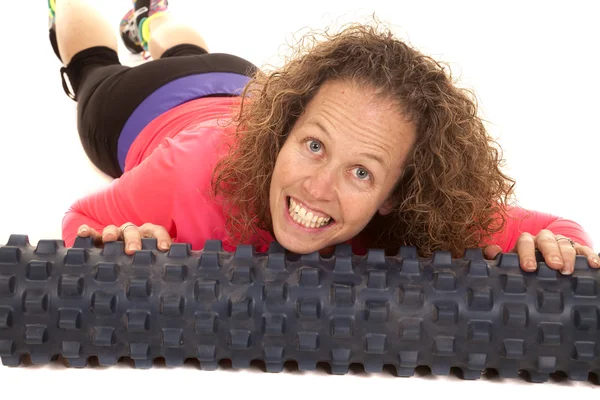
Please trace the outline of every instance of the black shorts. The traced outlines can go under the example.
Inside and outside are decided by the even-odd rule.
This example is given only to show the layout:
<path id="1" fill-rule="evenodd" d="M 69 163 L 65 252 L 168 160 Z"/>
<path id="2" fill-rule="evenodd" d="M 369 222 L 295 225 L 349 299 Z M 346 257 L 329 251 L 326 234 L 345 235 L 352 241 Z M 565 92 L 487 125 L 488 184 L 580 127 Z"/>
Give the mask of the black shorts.
<path id="1" fill-rule="evenodd" d="M 183 44 L 167 50 L 160 59 L 150 61 L 134 67 L 125 66 L 120 63 L 116 51 L 106 47 L 89 48 L 75 55 L 67 67 L 61 69 L 64 91 L 78 103 L 77 112 L 77 127 L 84 150 L 94 165 L 109 176 L 116 178 L 122 174 L 128 149 L 136 137 L 147 124 L 164 112 L 185 102 L 202 97 L 215 96 L 239 96 L 257 68 L 249 62 L 232 54 L 210 53 L 195 45 Z"/>

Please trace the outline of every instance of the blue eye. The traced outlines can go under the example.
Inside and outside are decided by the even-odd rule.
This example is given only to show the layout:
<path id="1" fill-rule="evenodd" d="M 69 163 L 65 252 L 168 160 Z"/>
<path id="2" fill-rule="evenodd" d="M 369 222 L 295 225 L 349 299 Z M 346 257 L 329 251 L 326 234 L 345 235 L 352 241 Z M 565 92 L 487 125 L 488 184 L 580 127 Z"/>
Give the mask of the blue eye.
<path id="1" fill-rule="evenodd" d="M 363 168 L 358 167 L 356 171 L 356 175 L 359 179 L 364 180 L 369 178 L 370 176 L 369 172 Z"/>
<path id="2" fill-rule="evenodd" d="M 314 152 L 319 152 L 317 151 L 321 150 L 321 145 L 318 141 L 314 140 L 310 140 L 309 145 L 310 150 Z"/>

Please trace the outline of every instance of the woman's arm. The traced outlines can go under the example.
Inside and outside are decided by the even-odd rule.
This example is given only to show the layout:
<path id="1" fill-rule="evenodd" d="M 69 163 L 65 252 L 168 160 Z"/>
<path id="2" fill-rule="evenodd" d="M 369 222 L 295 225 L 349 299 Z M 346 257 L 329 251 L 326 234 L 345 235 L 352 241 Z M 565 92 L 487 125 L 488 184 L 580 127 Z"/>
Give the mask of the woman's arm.
<path id="1" fill-rule="evenodd" d="M 68 210 L 62 221 L 62 235 L 67 247 L 72 246 L 77 236 L 78 227 L 85 224 L 99 232 L 109 225 L 120 225 L 129 222 L 139 225 L 150 223 L 162 226 L 172 234 L 175 229 L 172 216 L 174 194 L 179 172 L 179 165 L 176 161 L 177 157 L 172 150 L 172 139 L 167 139 L 159 146 L 140 164 L 109 184 L 106 188 L 77 200 Z"/>
<path id="2" fill-rule="evenodd" d="M 586 233 L 582 226 L 576 222 L 552 214 L 529 210 L 517 207 L 512 207 L 508 209 L 509 218 L 505 227 L 504 232 L 500 234 L 497 243 L 501 242 L 502 251 L 506 252 L 511 251 L 514 247 L 521 234 L 526 232 L 535 236 L 543 229 L 549 230 L 556 235 L 563 235 L 582 245 L 593 248 L 593 244 L 590 235 Z"/>

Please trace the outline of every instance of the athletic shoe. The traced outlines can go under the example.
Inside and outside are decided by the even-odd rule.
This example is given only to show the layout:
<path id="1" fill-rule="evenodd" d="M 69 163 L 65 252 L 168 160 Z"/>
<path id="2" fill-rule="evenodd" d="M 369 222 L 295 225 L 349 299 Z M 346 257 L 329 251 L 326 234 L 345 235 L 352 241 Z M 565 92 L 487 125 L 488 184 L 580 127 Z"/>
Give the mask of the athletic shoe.
<path id="1" fill-rule="evenodd" d="M 120 31 L 122 40 L 125 46 L 130 52 L 134 54 L 138 54 L 144 51 L 144 49 L 141 45 L 138 36 L 137 28 L 135 24 L 135 10 L 131 9 L 124 15 L 120 23 Z"/>
<path id="2" fill-rule="evenodd" d="M 56 0 L 48 0 L 48 4 L 49 18 L 48 28 L 49 30 L 54 28 L 55 22 L 55 14 L 56 4 Z"/>
<path id="3" fill-rule="evenodd" d="M 162 12 L 167 11 L 168 5 L 168 0 L 133 0 L 133 9 L 129 10 L 122 19 L 120 25 L 121 37 L 126 47 L 134 54 L 138 54 L 144 51 L 148 51 L 148 43 L 150 34 L 149 29 L 149 23 L 154 17 Z"/>
<path id="4" fill-rule="evenodd" d="M 55 18 L 56 0 L 48 0 L 48 13 L 49 19 L 48 24 L 49 34 L 49 38 L 53 51 L 58 59 L 62 61 L 59 53 L 56 34 L 55 23 Z"/>

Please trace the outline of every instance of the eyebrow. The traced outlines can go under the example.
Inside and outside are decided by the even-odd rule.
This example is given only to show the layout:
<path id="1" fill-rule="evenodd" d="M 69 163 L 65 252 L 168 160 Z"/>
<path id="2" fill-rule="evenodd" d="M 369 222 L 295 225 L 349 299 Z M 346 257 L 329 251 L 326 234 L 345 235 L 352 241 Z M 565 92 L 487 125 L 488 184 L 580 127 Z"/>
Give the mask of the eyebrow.
<path id="1" fill-rule="evenodd" d="M 367 158 L 371 159 L 379 163 L 381 166 L 386 167 L 387 165 L 381 157 L 375 154 L 367 153 L 362 152 L 364 153 L 359 153 L 359 156 L 363 156 Z M 314 120 L 316 121 L 311 121 L 310 123 L 315 125 L 332 141 L 332 137 L 328 130 L 325 127 L 319 120 Z"/>

